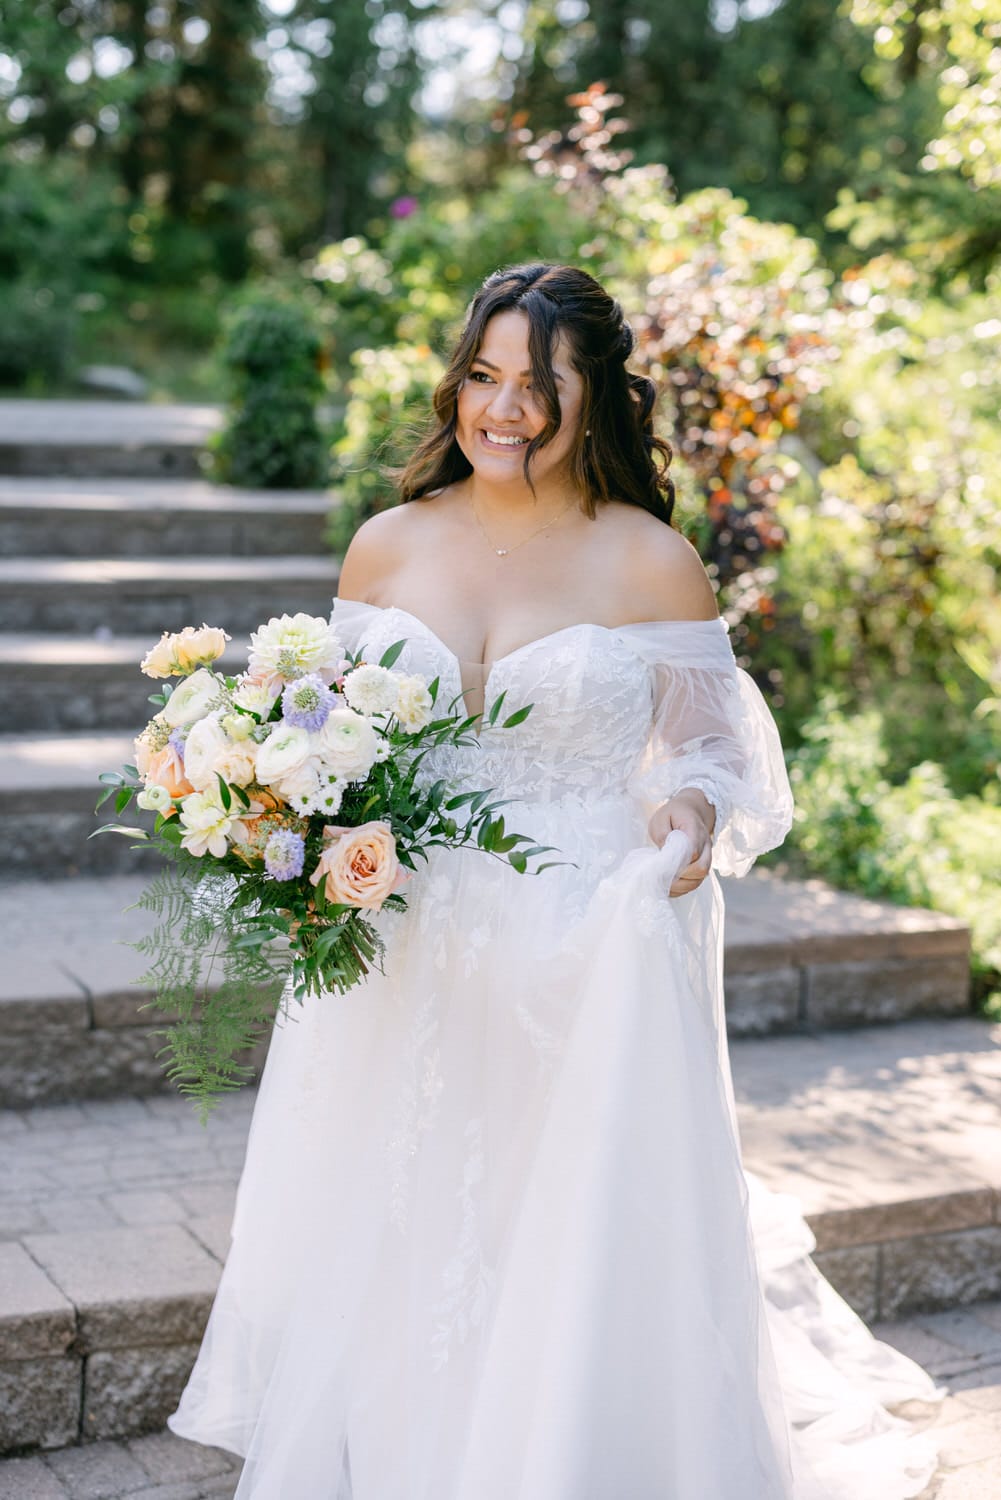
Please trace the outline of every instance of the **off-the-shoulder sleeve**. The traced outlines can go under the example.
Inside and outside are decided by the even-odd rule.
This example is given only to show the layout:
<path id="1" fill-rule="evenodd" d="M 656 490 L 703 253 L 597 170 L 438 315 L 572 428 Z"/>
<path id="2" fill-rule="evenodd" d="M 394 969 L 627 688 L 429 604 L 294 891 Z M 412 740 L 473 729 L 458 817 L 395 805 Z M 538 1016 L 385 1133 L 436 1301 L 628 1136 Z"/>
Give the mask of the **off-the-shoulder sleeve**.
<path id="1" fill-rule="evenodd" d="M 713 867 L 721 874 L 744 875 L 758 855 L 781 844 L 792 823 L 793 802 L 776 725 L 754 680 L 737 666 L 723 620 L 662 622 L 627 626 L 626 638 L 649 665 L 653 691 L 653 715 L 649 739 L 629 781 L 630 791 L 651 811 L 682 788 L 699 788 L 716 809 Z"/>
<path id="2" fill-rule="evenodd" d="M 362 601 L 341 598 L 335 596 L 332 602 L 330 622 L 342 646 L 353 653 L 364 640 L 366 632 L 380 612 L 377 607 Z"/>

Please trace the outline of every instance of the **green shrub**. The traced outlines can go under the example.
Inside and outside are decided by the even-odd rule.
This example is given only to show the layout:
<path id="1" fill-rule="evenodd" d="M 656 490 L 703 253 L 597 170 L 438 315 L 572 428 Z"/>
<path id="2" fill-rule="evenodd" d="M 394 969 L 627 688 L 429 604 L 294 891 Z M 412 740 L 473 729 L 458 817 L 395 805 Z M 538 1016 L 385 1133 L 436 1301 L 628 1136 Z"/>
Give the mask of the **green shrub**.
<path id="1" fill-rule="evenodd" d="M 256 488 L 302 488 L 326 486 L 329 476 L 329 458 L 316 416 L 317 403 L 323 391 L 322 340 L 306 309 L 275 295 L 261 294 L 241 303 L 227 321 L 222 360 L 231 382 L 232 398 L 228 422 L 216 446 L 215 476 L 229 483 Z"/>
<path id="2" fill-rule="evenodd" d="M 789 846 L 795 859 L 797 852 L 807 870 L 845 887 L 906 904 L 923 905 L 959 918 L 971 928 L 975 999 L 990 1013 L 1001 1014 L 1001 905 L 996 894 L 1001 886 L 1001 810 L 989 785 L 984 796 L 958 796 L 951 790 L 943 767 L 928 761 L 913 767 L 902 782 L 894 786 L 887 778 L 886 724 L 878 710 L 848 716 L 829 695 L 803 728 L 803 746 L 786 754 L 797 808 Z"/>
<path id="3" fill-rule="evenodd" d="M 347 406 L 334 449 L 339 500 L 330 517 L 328 537 L 333 550 L 342 555 L 356 529 L 367 517 L 396 503 L 390 470 L 406 462 L 426 428 L 431 410 L 431 395 L 445 368 L 427 345 L 401 345 L 355 351 L 352 357 Z"/>
<path id="4" fill-rule="evenodd" d="M 21 283 L 0 291 L 0 388 L 38 387 L 61 382 L 68 374 L 73 344 L 74 318 L 69 304 L 50 290 Z"/>

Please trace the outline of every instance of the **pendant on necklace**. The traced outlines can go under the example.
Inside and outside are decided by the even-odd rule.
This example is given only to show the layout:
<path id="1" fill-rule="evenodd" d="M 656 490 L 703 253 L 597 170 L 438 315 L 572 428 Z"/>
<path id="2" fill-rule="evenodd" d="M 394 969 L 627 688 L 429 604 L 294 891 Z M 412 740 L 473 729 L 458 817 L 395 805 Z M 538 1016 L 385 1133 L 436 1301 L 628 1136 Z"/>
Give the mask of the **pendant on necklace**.
<path id="1" fill-rule="evenodd" d="M 497 556 L 503 556 L 507 554 L 508 549 L 495 549 Z"/>

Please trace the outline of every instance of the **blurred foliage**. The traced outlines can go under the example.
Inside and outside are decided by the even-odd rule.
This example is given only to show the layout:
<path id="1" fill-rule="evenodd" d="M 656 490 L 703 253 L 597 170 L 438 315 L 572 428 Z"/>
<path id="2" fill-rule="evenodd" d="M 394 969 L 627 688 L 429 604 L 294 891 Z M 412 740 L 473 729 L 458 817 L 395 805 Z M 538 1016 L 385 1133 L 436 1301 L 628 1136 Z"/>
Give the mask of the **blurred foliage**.
<path id="1" fill-rule="evenodd" d="M 0 388 L 42 388 L 46 382 L 56 383 L 65 377 L 69 364 L 74 324 L 73 310 L 47 287 L 36 288 L 24 283 L 4 286 L 0 283 Z"/>
<path id="2" fill-rule="evenodd" d="M 403 465 L 428 426 L 432 392 L 445 368 L 428 346 L 405 343 L 374 349 L 358 349 L 351 357 L 350 395 L 333 451 L 338 467 L 338 502 L 332 510 L 328 528 L 328 539 L 334 551 L 343 554 L 361 521 L 395 503 L 392 482 L 392 470 Z"/>
<path id="3" fill-rule="evenodd" d="M 228 419 L 215 448 L 215 475 L 224 482 L 251 488 L 296 488 L 323 487 L 330 473 L 327 446 L 317 422 L 316 407 L 323 389 L 322 368 L 323 344 L 308 308 L 271 293 L 259 293 L 238 306 L 228 320 L 223 359 L 230 378 L 231 401 Z"/>
<path id="4" fill-rule="evenodd" d="M 938 117 L 913 137 L 921 147 L 916 162 L 897 161 L 889 174 L 870 170 L 838 191 L 838 206 L 827 219 L 830 229 L 847 232 L 853 247 L 870 251 L 890 247 L 904 252 L 939 283 L 957 280 L 982 289 L 1001 252 L 1001 12 L 980 0 L 846 0 L 847 13 L 859 26 L 873 28 L 873 44 L 886 88 L 903 88 L 920 76 L 935 93 Z"/>

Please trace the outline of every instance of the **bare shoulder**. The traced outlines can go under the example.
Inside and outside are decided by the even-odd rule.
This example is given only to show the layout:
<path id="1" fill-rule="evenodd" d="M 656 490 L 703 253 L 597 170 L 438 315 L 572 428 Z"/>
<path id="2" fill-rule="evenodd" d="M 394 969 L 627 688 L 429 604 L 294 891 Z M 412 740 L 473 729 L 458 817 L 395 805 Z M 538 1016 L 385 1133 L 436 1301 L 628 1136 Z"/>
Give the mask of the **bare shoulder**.
<path id="1" fill-rule="evenodd" d="M 638 620 L 705 620 L 718 618 L 716 596 L 698 552 L 682 534 L 637 505 L 613 502 L 614 514 L 609 514 L 608 521 L 615 529 L 621 545 L 615 549 L 619 562 L 619 575 L 634 618 Z"/>
<path id="2" fill-rule="evenodd" d="M 424 508 L 420 501 L 394 505 L 369 517 L 356 530 L 342 559 L 338 584 L 338 596 L 370 602 L 376 602 L 373 596 L 386 584 L 412 547 L 415 530 L 425 518 L 419 514 Z"/>

